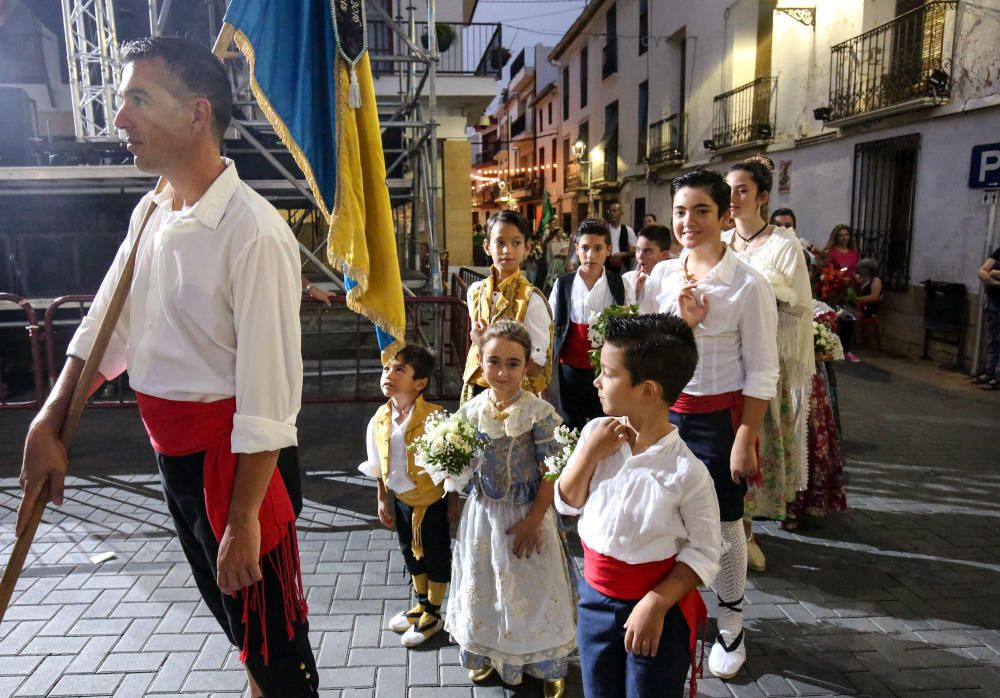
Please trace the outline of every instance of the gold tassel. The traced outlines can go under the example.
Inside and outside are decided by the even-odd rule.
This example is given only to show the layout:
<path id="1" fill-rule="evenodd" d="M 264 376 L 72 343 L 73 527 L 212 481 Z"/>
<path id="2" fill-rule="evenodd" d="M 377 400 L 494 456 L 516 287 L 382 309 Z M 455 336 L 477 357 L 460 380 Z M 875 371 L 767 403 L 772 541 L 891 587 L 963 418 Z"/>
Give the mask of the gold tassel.
<path id="1" fill-rule="evenodd" d="M 411 551 L 415 559 L 419 560 L 423 558 L 424 554 L 422 543 L 422 535 L 421 531 L 423 519 L 428 507 L 427 505 L 418 505 L 413 507 L 413 511 L 411 524 L 412 530 Z"/>

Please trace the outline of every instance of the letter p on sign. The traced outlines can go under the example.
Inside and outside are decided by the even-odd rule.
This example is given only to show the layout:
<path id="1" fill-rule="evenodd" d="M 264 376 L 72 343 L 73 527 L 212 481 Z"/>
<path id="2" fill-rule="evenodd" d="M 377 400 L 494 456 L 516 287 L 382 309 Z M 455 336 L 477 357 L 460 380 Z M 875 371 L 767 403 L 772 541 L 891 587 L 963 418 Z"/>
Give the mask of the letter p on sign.
<path id="1" fill-rule="evenodd" d="M 972 150 L 970 168 L 969 187 L 975 189 L 1000 188 L 1000 143 L 994 143 L 975 146 Z"/>

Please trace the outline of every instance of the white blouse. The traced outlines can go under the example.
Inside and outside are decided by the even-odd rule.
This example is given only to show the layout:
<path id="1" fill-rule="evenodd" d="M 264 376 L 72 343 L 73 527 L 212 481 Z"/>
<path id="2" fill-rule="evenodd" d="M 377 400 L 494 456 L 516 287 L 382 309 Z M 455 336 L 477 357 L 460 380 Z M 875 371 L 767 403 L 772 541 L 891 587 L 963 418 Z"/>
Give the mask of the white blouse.
<path id="1" fill-rule="evenodd" d="M 722 544 L 719 506 L 712 479 L 705 465 L 692 453 L 674 430 L 639 455 L 632 455 L 629 445 L 625 444 L 597 465 L 591 479 L 588 497 L 581 508 L 573 508 L 562 499 L 558 480 L 555 489 L 555 507 L 563 515 L 580 515 L 578 533 L 590 550 L 629 564 L 639 564 L 663 560 L 675 555 L 695 572 L 705 585 L 711 584 L 718 572 Z M 601 420 L 591 420 L 583 429 L 579 443 L 583 444 Z M 566 467 L 573 468 L 576 453 Z"/>
<path id="2" fill-rule="evenodd" d="M 694 330 L 699 359 L 693 377 L 683 391 L 692 395 L 715 395 L 741 390 L 745 396 L 769 400 L 776 394 L 779 371 L 776 336 L 777 330 L 777 312 L 775 295 L 769 283 L 761 274 L 739 260 L 734 252 L 727 246 L 721 259 L 698 284 L 694 292 L 700 302 L 706 296 L 709 300 L 709 309 L 705 318 Z M 688 252 L 685 248 L 679 259 L 660 262 L 654 267 L 646 284 L 640 313 L 672 313 L 680 316 L 678 297 L 685 284 L 683 264 Z"/>
<path id="3" fill-rule="evenodd" d="M 396 423 L 400 412 L 393 406 L 391 412 L 388 474 L 385 484 L 388 489 L 396 493 L 403 493 L 413 489 L 416 485 L 408 475 L 408 460 L 406 448 L 405 437 L 413 413 L 412 408 L 402 424 Z M 382 477 L 381 459 L 378 451 L 376 433 L 376 417 L 372 416 L 366 431 L 366 444 L 367 460 L 358 467 L 359 471 L 368 476 L 377 479 Z"/>
<path id="4" fill-rule="evenodd" d="M 227 166 L 192 207 L 174 212 L 171 188 L 144 196 L 133 212 L 128 232 L 88 312 L 69 345 L 66 354 L 86 360 L 149 201 L 156 205 L 140 242 L 131 290 L 98 371 L 109 380 L 128 370 L 130 384 L 137 391 L 173 401 L 209 402 L 236 396 L 231 445 L 233 453 L 252 453 L 275 450 L 297 443 L 296 418 L 300 408 L 303 373 L 299 311 L 301 302 L 300 260 L 297 243 L 286 222 L 270 203 L 239 179 L 235 165 L 224 159 Z"/>
<path id="5" fill-rule="evenodd" d="M 738 258 L 763 275 L 771 285 L 778 302 L 778 330 L 777 334 L 779 358 L 784 362 L 790 387 L 794 390 L 811 385 L 811 377 L 815 370 L 812 324 L 812 289 L 805 258 L 800 242 L 792 229 L 777 226 L 763 244 L 736 253 Z M 728 243 L 733 239 L 734 231 L 725 231 L 722 238 Z"/>

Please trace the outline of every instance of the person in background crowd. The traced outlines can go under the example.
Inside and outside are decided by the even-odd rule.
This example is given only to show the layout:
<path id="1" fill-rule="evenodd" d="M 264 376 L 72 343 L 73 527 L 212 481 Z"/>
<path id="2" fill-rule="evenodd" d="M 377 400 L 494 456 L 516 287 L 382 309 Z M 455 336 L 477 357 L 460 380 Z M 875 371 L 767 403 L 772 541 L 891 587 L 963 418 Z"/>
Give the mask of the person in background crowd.
<path id="1" fill-rule="evenodd" d="M 655 265 L 661 262 L 671 258 L 670 248 L 675 239 L 669 228 L 654 223 L 646 226 L 640 231 L 636 244 L 636 254 L 637 268 L 622 275 L 623 280 L 632 290 L 638 304 L 642 299 L 645 282 Z"/>
<path id="2" fill-rule="evenodd" d="M 643 227 L 657 223 L 657 218 L 655 214 L 651 213 L 645 213 L 643 220 Z"/>
<path id="3" fill-rule="evenodd" d="M 1000 390 L 1000 248 L 997 248 L 987 259 L 977 272 L 985 290 L 985 299 L 984 318 L 986 341 L 986 357 L 981 372 L 970 382 L 982 385 L 983 390 Z"/>
<path id="4" fill-rule="evenodd" d="M 620 274 L 631 269 L 634 261 L 635 246 L 637 235 L 628 225 L 622 222 L 623 209 L 620 203 L 612 202 L 607 209 L 606 218 L 607 226 L 611 236 L 610 252 L 606 261 L 605 266 L 610 270 Z"/>
<path id="5" fill-rule="evenodd" d="M 854 276 L 856 268 L 860 258 L 856 246 L 852 229 L 844 224 L 839 224 L 833 228 L 826 246 L 822 251 L 822 256 L 837 268 L 845 270 L 849 276 Z"/>
<path id="6" fill-rule="evenodd" d="M 634 294 L 618 274 L 605 268 L 605 262 L 610 246 L 610 236 L 606 222 L 595 219 L 589 219 L 582 222 L 577 233 L 577 254 L 581 264 L 576 272 L 565 274 L 557 280 L 549 297 L 555 326 L 555 350 L 553 354 L 558 366 L 560 406 L 570 428 L 582 428 L 588 420 L 603 415 L 594 384 L 595 374 L 588 355 L 591 345 L 588 335 L 590 317 L 613 305 L 629 305 L 634 303 Z"/>

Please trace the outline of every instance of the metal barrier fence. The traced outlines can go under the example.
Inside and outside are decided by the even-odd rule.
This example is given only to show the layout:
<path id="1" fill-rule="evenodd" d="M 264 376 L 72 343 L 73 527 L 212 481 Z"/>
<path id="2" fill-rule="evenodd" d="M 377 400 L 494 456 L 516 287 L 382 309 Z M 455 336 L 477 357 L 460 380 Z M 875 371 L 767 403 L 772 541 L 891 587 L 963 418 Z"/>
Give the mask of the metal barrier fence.
<path id="1" fill-rule="evenodd" d="M 374 329 L 370 322 L 347 308 L 345 296 L 334 296 L 329 306 L 306 297 L 301 305 L 302 347 L 304 372 L 303 403 L 380 402 L 385 399 L 380 390 L 381 362 Z M 41 405 L 62 369 L 68 344 L 93 300 L 93 295 L 64 296 L 51 302 L 40 326 L 34 309 L 26 300 L 11 294 L 0 294 L 0 310 L 13 310 L 19 305 L 26 320 L 0 322 L 0 330 L 5 333 L 0 352 L 0 408 L 36 409 Z M 436 351 L 437 364 L 426 393 L 429 400 L 457 400 L 460 395 L 465 358 L 469 349 L 469 315 L 463 297 L 405 297 L 408 343 L 419 343 Z M 130 407 L 135 405 L 134 394 L 129 387 L 126 374 L 102 387 L 89 402 L 92 407 Z M 30 367 L 17 365 L 18 357 L 30 357 Z"/>
<path id="2" fill-rule="evenodd" d="M 38 408 L 47 392 L 44 381 L 42 353 L 41 329 L 38 324 L 36 311 L 27 300 L 9 293 L 0 293 L 0 310 L 17 312 L 18 317 L 23 312 L 23 319 L 0 320 L 0 335 L 4 339 L 0 344 L 0 408 Z M 19 307 L 20 313 L 14 310 Z"/>

